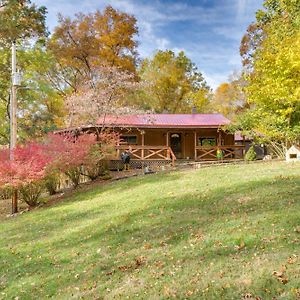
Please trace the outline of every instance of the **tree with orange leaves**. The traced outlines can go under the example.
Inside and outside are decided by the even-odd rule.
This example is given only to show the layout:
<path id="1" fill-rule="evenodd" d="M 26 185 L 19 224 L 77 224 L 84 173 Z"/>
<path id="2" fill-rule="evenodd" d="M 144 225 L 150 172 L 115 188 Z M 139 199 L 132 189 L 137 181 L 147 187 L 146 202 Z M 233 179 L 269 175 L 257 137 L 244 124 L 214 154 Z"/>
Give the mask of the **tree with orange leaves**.
<path id="1" fill-rule="evenodd" d="M 48 46 L 58 61 L 58 63 L 62 69 L 68 69 L 69 79 L 65 81 L 74 92 L 83 79 L 90 80 L 93 76 L 93 69 L 103 65 L 115 67 L 134 73 L 137 59 L 137 50 L 136 52 L 137 43 L 135 37 L 138 31 L 135 17 L 116 10 L 109 5 L 103 12 L 97 11 L 95 13 L 87 14 L 79 13 L 73 20 L 67 17 L 59 16 L 59 24 L 55 29 Z"/>

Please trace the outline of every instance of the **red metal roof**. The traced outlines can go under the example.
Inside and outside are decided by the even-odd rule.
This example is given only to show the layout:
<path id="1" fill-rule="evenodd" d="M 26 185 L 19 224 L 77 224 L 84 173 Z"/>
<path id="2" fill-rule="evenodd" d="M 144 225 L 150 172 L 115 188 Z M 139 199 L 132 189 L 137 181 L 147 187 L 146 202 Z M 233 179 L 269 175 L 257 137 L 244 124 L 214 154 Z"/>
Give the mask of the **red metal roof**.
<path id="1" fill-rule="evenodd" d="M 217 127 L 227 125 L 231 122 L 221 114 L 143 114 L 141 115 L 135 115 L 107 116 L 101 119 L 96 123 L 99 125 L 103 125 L 113 127 L 129 127 L 152 128 L 186 128 L 209 127 Z"/>

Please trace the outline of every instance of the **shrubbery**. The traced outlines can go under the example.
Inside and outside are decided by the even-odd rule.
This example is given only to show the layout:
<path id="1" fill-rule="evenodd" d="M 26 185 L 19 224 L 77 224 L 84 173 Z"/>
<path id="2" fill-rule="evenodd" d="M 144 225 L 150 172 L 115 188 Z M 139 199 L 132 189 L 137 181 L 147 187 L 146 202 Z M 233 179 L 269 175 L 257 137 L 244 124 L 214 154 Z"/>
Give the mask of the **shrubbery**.
<path id="1" fill-rule="evenodd" d="M 248 150 L 245 156 L 245 160 L 248 161 L 252 161 L 256 160 L 257 157 L 256 154 L 253 144 Z"/>
<path id="2" fill-rule="evenodd" d="M 3 197 L 9 195 L 13 191 L 18 191 L 21 199 L 31 207 L 36 206 L 40 204 L 40 197 L 46 190 L 51 196 L 58 191 L 62 174 L 66 175 L 71 181 L 74 187 L 78 186 L 81 176 L 86 176 L 94 180 L 105 173 L 103 167 L 105 163 L 103 162 L 115 144 L 115 138 L 114 134 L 104 133 L 97 138 L 93 135 L 84 135 L 77 137 L 57 135 L 49 135 L 43 142 L 37 143 L 33 142 L 17 146 L 13 153 L 14 157 L 13 161 L 9 161 L 9 150 L 4 150 L 0 151 L 0 190 Z"/>

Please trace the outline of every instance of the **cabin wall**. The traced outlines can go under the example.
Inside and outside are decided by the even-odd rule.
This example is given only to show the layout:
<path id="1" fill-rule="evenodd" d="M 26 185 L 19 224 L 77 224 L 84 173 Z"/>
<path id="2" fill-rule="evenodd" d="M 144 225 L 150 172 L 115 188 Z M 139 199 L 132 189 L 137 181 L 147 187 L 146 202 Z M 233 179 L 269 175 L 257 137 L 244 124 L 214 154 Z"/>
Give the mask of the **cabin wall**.
<path id="1" fill-rule="evenodd" d="M 166 138 L 167 130 L 151 130 L 147 129 L 149 130 L 145 130 L 145 145 L 156 146 L 165 146 L 167 141 Z"/>

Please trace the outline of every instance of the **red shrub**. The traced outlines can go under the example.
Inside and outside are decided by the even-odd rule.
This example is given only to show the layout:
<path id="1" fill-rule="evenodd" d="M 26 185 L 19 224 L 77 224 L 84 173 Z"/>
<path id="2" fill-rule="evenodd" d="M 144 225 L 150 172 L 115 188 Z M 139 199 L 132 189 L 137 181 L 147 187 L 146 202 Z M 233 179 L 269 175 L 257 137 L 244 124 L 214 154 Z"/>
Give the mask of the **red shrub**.
<path id="1" fill-rule="evenodd" d="M 44 178 L 46 173 L 46 168 L 51 161 L 51 159 L 44 150 L 44 146 L 40 144 L 34 143 L 29 143 L 25 145 L 21 145 L 17 146 L 13 153 L 14 158 L 13 162 L 9 160 L 9 150 L 4 150 L 0 151 L 0 186 L 7 186 L 15 188 L 29 184 L 40 180 Z"/>

